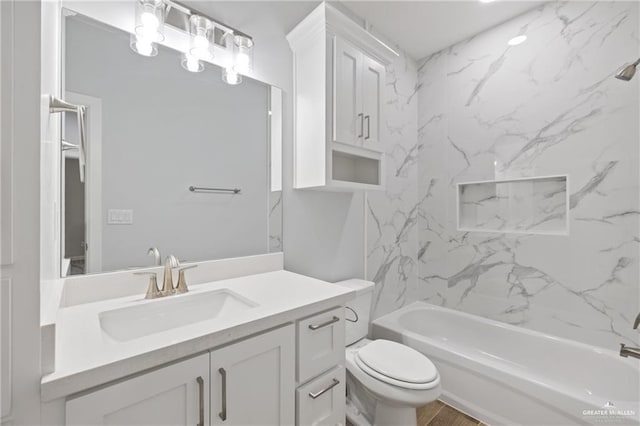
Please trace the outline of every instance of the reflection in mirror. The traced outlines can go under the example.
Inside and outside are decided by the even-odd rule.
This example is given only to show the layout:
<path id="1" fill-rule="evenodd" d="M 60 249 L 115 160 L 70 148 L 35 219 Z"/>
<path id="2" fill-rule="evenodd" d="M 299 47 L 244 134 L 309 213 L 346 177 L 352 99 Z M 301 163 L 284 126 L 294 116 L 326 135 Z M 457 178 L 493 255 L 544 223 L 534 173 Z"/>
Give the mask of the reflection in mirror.
<path id="1" fill-rule="evenodd" d="M 62 275 L 83 274 L 156 265 L 159 250 L 161 259 L 172 253 L 182 261 L 198 261 L 282 251 L 281 148 L 281 91 L 245 76 L 241 85 L 233 86 L 223 83 L 219 67 L 207 63 L 204 72 L 191 73 L 181 67 L 181 53 L 159 45 L 157 57 L 142 57 L 128 48 L 130 35 L 78 14 L 67 14 L 64 19 L 63 97 L 68 102 L 86 106 L 86 135 L 84 181 L 80 178 L 77 120 L 74 114 L 65 114 L 62 138 L 61 190 L 63 211 L 61 247 Z M 190 187 L 219 189 L 190 191 Z"/>

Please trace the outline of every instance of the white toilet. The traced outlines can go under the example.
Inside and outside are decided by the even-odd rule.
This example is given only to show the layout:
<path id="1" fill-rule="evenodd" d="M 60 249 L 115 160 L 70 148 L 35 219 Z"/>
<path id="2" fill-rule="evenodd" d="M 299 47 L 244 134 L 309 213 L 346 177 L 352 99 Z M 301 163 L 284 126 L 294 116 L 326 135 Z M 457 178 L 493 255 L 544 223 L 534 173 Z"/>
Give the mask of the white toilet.
<path id="1" fill-rule="evenodd" d="M 347 305 L 345 314 L 346 336 L 347 402 L 347 419 L 356 426 L 372 424 L 376 426 L 389 425 L 416 425 L 416 408 L 435 400 L 440 396 L 441 391 L 439 374 L 435 366 L 426 356 L 407 346 L 387 340 L 367 340 L 374 284 L 366 280 L 353 279 L 336 283 L 356 290 L 356 298 Z"/>

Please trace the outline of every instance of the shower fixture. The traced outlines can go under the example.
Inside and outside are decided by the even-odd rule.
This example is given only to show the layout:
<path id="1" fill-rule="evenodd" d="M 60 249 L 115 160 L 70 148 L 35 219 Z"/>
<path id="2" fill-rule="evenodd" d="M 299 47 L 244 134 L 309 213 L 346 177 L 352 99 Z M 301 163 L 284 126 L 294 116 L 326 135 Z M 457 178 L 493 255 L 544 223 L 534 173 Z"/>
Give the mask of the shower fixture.
<path id="1" fill-rule="evenodd" d="M 625 81 L 630 81 L 635 74 L 637 66 L 640 64 L 640 58 L 631 64 L 626 64 L 618 70 L 615 76 L 618 79 Z"/>

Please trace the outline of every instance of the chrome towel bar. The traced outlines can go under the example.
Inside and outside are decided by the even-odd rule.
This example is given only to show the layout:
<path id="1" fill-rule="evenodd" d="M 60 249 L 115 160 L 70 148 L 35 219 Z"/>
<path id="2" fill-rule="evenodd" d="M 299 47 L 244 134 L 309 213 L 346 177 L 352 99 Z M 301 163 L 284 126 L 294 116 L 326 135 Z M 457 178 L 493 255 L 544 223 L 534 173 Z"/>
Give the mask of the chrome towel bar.
<path id="1" fill-rule="evenodd" d="M 219 188 L 199 187 L 191 186 L 187 189 L 192 192 L 196 192 L 217 193 L 230 193 L 237 194 L 241 193 L 241 189 L 239 188 Z"/>

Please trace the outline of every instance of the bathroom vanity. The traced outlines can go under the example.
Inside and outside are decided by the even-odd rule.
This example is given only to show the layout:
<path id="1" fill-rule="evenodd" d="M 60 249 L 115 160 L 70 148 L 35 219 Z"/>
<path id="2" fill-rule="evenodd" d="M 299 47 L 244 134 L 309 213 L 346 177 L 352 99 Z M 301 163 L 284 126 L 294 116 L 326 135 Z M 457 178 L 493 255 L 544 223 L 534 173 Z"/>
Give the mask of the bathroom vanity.
<path id="1" fill-rule="evenodd" d="M 193 285 L 188 293 L 145 301 L 143 292 L 76 304 L 72 291 L 83 291 L 73 281 L 84 280 L 83 286 L 92 286 L 91 277 L 71 278 L 56 284 L 59 288 L 52 293 L 55 322 L 42 327 L 54 327 L 55 353 L 54 370 L 42 378 L 42 397 L 50 424 L 82 425 L 112 422 L 119 424 L 198 424 L 344 424 L 345 389 L 344 304 L 355 295 L 349 289 L 278 269 L 280 254 L 272 254 L 267 262 L 275 270 Z M 204 269 L 218 267 L 225 268 L 225 260 L 200 265 Z M 111 273 L 113 280 L 126 279 L 130 272 Z M 256 262 L 255 258 L 246 258 L 238 264 Z M 232 270 L 231 275 L 241 273 L 241 266 Z M 136 277 L 137 289 L 141 282 Z"/>

